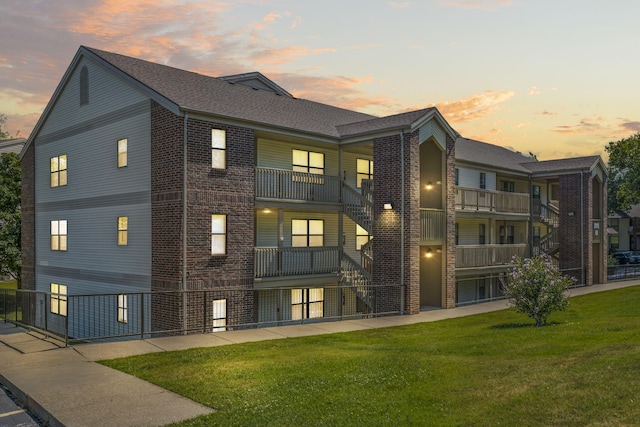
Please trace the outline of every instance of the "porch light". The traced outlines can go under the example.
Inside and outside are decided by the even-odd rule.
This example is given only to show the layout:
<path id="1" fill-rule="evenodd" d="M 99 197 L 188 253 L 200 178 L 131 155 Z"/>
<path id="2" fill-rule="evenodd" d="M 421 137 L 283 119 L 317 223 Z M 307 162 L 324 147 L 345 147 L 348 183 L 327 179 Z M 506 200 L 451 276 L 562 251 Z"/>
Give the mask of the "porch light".
<path id="1" fill-rule="evenodd" d="M 391 210 L 393 209 L 392 202 L 390 201 L 385 203 L 384 202 L 383 209 L 386 210 Z"/>
<path id="2" fill-rule="evenodd" d="M 428 248 L 425 255 L 426 258 L 431 258 L 433 255 L 431 248 Z"/>
<path id="3" fill-rule="evenodd" d="M 432 190 L 433 188 L 433 184 L 430 180 L 426 185 L 426 190 Z"/>

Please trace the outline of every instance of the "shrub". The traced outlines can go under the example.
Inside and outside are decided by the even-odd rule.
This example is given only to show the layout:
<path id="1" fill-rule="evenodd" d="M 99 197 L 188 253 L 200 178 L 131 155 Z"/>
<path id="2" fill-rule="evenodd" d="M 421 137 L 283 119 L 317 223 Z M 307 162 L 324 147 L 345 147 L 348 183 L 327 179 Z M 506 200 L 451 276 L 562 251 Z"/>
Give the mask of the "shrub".
<path id="1" fill-rule="evenodd" d="M 548 317 L 552 312 L 564 310 L 570 304 L 566 292 L 567 288 L 575 283 L 575 279 L 568 276 L 563 276 L 554 265 L 550 256 L 543 254 L 533 258 L 525 258 L 513 257 L 512 262 L 513 267 L 508 274 L 508 279 L 504 289 L 504 293 L 517 310 L 527 315 L 535 320 L 537 326 L 545 325 Z"/>

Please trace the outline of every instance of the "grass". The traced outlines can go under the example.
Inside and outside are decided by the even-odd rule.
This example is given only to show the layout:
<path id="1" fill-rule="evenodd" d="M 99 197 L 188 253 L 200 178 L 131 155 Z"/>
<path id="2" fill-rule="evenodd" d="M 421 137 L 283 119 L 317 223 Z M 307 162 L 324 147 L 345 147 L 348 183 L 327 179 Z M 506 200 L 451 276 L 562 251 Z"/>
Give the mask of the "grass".
<path id="1" fill-rule="evenodd" d="M 157 353 L 101 362 L 106 365 L 132 374 L 215 409 L 215 413 L 183 422 L 182 426 L 241 425 L 294 426 L 375 425 L 484 426 L 507 425 L 530 426 L 614 426 L 637 425 L 640 415 L 640 286 L 572 298 L 568 311 L 552 314 L 546 327 L 533 327 L 533 321 L 510 309 L 476 316 L 399 327 L 172 352 Z"/>

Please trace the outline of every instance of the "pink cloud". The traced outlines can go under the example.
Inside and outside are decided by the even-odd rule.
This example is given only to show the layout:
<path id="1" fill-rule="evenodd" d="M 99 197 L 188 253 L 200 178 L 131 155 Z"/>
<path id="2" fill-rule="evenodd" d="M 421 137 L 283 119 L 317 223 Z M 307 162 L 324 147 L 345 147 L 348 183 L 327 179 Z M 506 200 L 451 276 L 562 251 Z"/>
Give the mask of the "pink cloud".
<path id="1" fill-rule="evenodd" d="M 497 110 L 501 104 L 505 103 L 516 94 L 511 91 L 493 91 L 489 90 L 481 93 L 472 95 L 466 98 L 455 101 L 447 101 L 434 104 L 443 115 L 452 123 L 461 123 L 486 117 Z"/>

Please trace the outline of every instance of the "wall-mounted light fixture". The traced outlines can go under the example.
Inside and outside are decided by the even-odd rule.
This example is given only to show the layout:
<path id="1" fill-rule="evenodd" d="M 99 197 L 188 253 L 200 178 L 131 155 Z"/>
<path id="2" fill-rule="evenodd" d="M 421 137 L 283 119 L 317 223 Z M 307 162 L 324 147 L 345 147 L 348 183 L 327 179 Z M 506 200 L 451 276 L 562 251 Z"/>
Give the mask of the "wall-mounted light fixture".
<path id="1" fill-rule="evenodd" d="M 432 249 L 431 248 L 427 248 L 427 250 L 425 254 L 426 259 L 427 258 L 431 258 L 433 255 Z"/>
<path id="2" fill-rule="evenodd" d="M 391 210 L 393 209 L 393 205 L 391 201 L 387 201 L 389 202 L 384 203 L 383 207 L 385 211 L 386 210 Z"/>
<path id="3" fill-rule="evenodd" d="M 426 190 L 432 190 L 433 188 L 433 184 L 430 180 L 426 185 L 426 187 L 425 185 Z"/>

